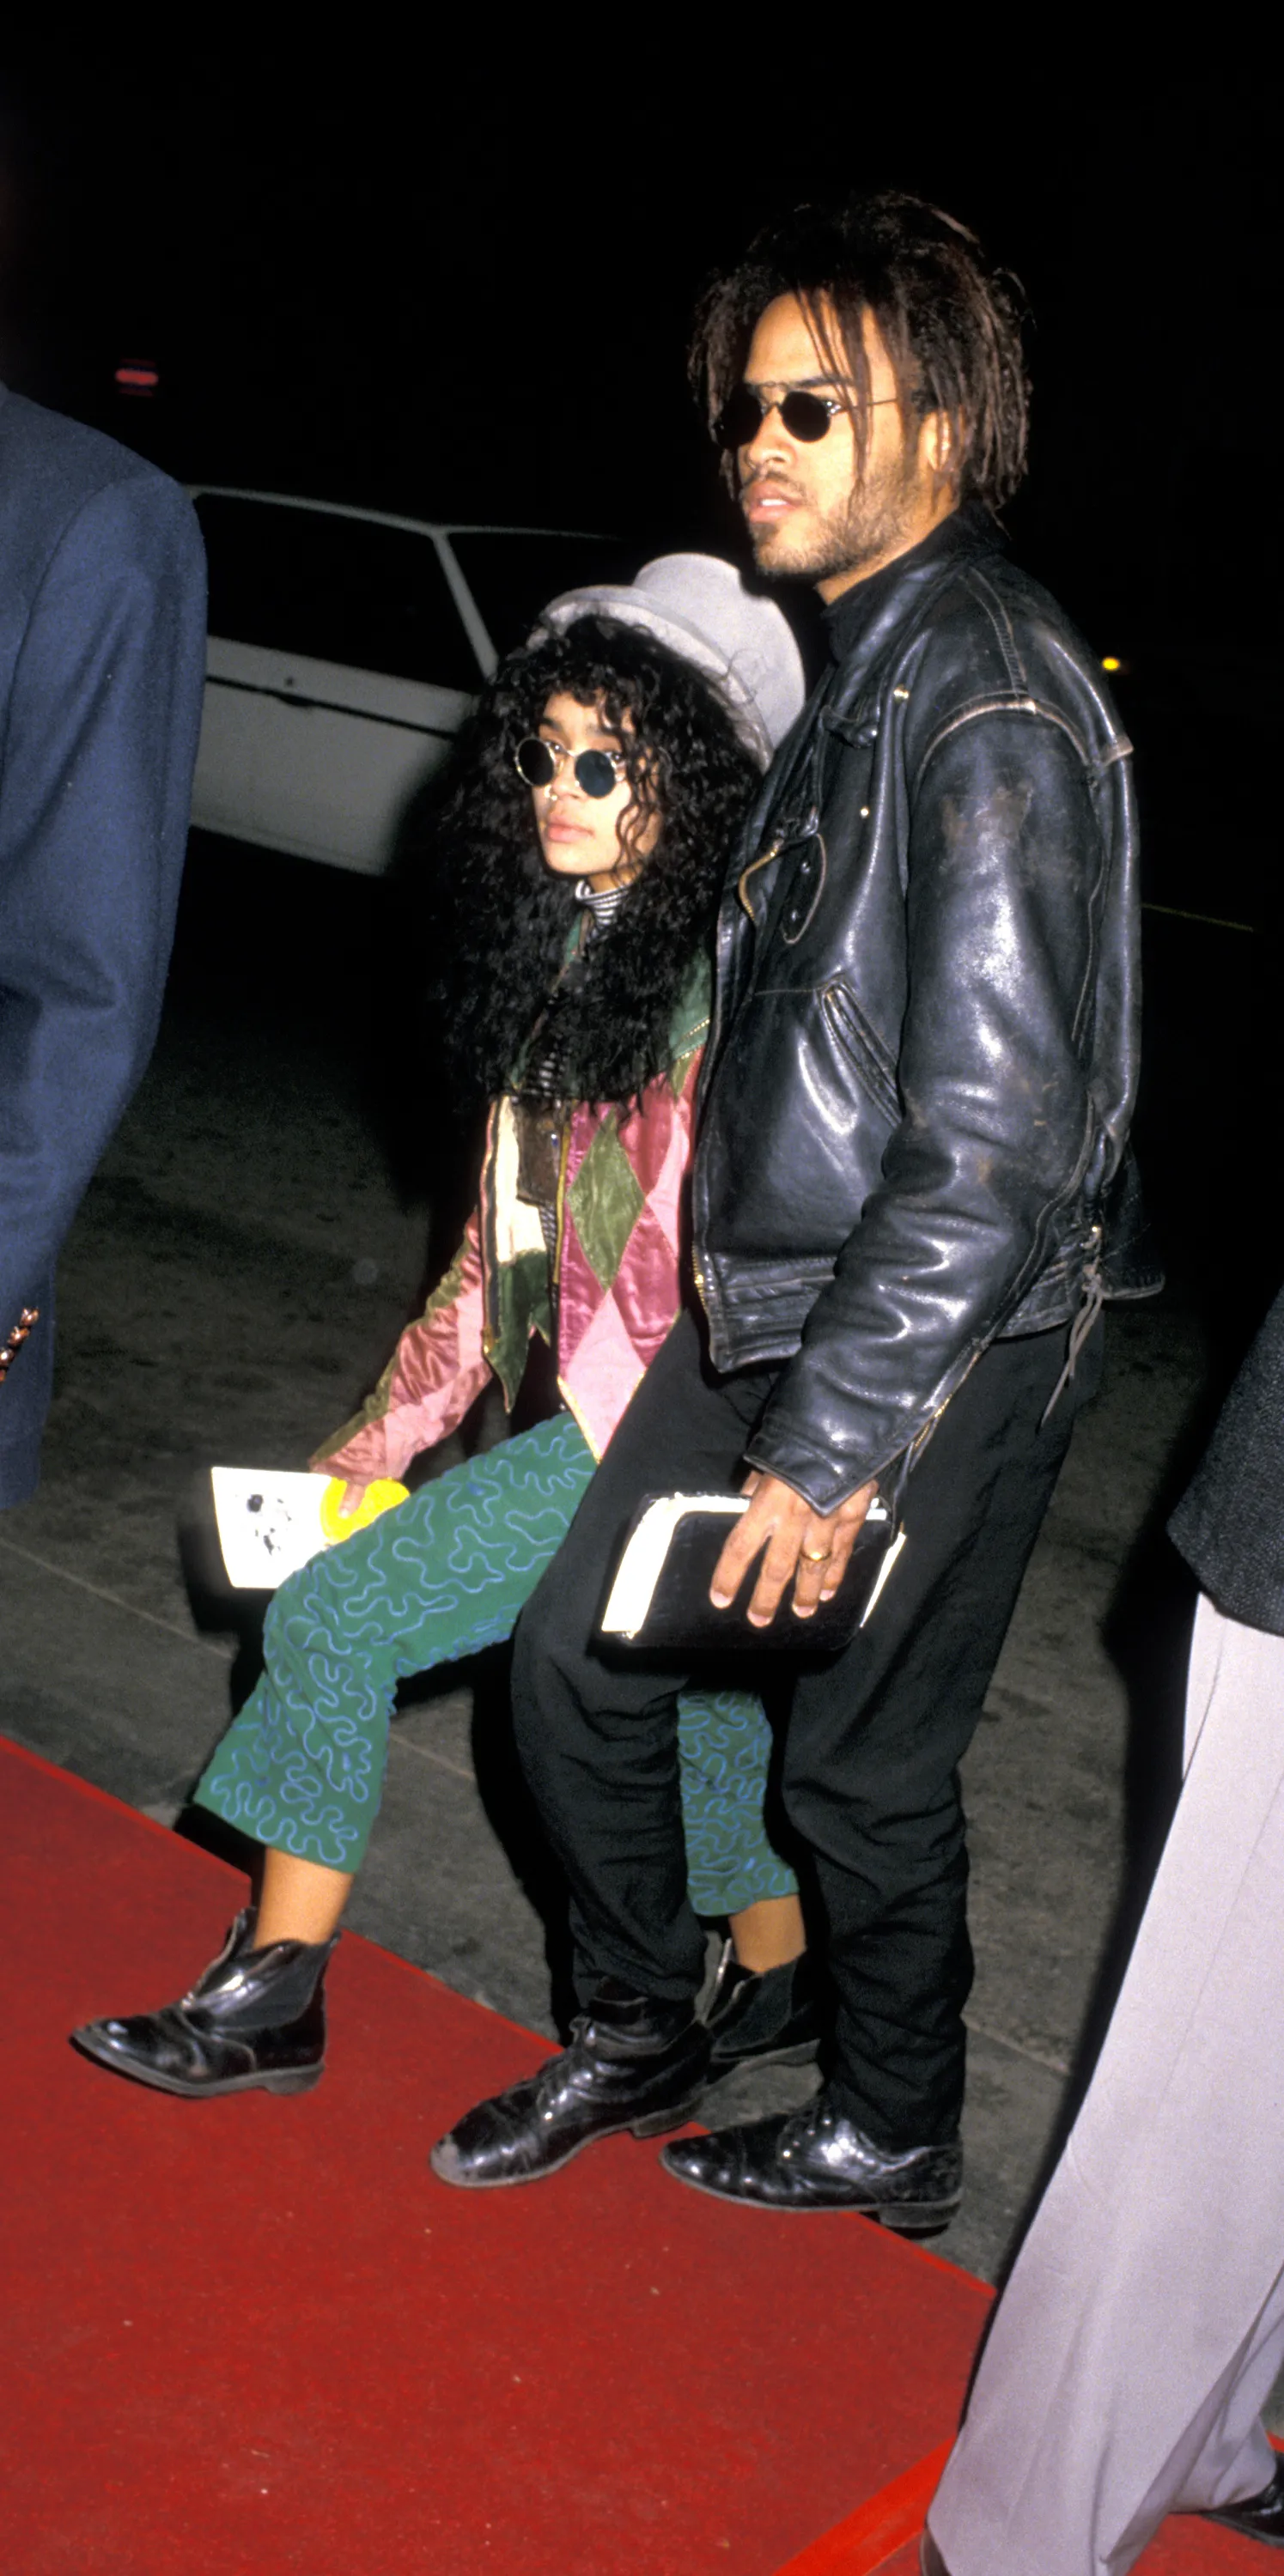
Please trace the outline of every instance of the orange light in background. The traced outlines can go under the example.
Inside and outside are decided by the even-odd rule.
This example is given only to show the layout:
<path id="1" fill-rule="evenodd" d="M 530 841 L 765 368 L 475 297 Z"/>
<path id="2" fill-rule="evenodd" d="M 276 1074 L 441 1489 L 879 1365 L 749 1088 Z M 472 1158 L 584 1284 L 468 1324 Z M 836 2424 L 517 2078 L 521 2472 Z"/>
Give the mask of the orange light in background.
<path id="1" fill-rule="evenodd" d="M 133 361 L 120 363 L 114 371 L 114 382 L 120 391 L 129 396 L 147 397 L 155 394 L 159 386 L 159 370 L 152 362 Z"/>
<path id="2" fill-rule="evenodd" d="M 1118 673 L 1124 669 L 1124 665 L 1119 657 L 1112 655 L 1102 656 L 1101 665 L 1102 669 L 1109 673 Z"/>

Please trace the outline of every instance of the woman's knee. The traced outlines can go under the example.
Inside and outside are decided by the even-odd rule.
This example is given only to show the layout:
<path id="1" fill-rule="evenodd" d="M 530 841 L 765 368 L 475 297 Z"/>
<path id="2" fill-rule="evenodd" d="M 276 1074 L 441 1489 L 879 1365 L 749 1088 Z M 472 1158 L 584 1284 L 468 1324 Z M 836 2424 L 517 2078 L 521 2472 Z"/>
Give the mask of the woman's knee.
<path id="1" fill-rule="evenodd" d="M 339 1643 L 342 1633 L 341 1609 L 325 1555 L 314 1559 L 286 1579 L 272 1597 L 264 1620 L 263 1645 L 265 1659 L 270 1669 L 275 1658 L 291 1656 L 297 1644 L 296 1622 L 303 1621 L 310 1644 Z"/>

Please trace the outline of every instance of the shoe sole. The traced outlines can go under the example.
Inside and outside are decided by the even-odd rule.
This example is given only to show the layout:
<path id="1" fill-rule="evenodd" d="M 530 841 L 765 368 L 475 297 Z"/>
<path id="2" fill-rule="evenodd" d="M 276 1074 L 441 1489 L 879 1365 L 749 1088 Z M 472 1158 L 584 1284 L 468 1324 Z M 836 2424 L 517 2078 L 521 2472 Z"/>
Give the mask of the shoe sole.
<path id="1" fill-rule="evenodd" d="M 919 2239 L 939 2234 L 948 2227 L 961 2205 L 962 2194 L 949 2203 L 925 2204 L 906 2203 L 890 2205 L 852 2201 L 825 2205 L 819 2202 L 786 2204 L 765 2201 L 702 2181 L 666 2161 L 663 2153 L 659 2160 L 663 2170 L 674 2179 L 692 2189 L 740 2206 L 779 2216 L 822 2216 L 857 2215 L 877 2222 L 891 2232 Z"/>
<path id="2" fill-rule="evenodd" d="M 626 2134 L 645 2140 L 682 2126 L 694 2116 L 706 2086 L 702 2083 L 686 2103 L 636 2121 L 623 2121 L 593 2131 L 553 2162 L 541 2166 L 537 2172 L 520 2174 L 511 2173 L 488 2176 L 468 2176 L 443 2171 L 437 2161 L 438 2147 L 430 2152 L 429 2162 L 434 2175 L 449 2187 L 468 2189 L 509 2188 L 537 2182 L 561 2170 L 586 2148 L 608 2137 Z"/>
<path id="3" fill-rule="evenodd" d="M 212 2099 L 257 2089 L 280 2095 L 302 2094 L 314 2088 L 324 2072 L 324 2061 L 312 2068 L 268 2074 L 251 2074 L 200 2085 L 153 2073 L 96 2048 L 78 2033 L 72 2033 L 71 2043 L 79 2053 L 112 2073 L 174 2097 L 186 2099 Z"/>

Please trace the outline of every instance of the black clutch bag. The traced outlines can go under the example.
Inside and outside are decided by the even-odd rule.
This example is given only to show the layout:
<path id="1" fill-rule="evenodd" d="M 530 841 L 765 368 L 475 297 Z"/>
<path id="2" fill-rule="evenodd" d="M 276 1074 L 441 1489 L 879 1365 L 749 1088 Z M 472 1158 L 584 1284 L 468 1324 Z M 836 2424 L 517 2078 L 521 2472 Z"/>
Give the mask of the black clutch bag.
<path id="1" fill-rule="evenodd" d="M 756 1579 L 756 1565 L 749 1570 L 734 1603 L 719 1611 L 709 1599 L 709 1587 L 732 1521 L 748 1508 L 748 1496 L 645 1496 L 631 1522 L 597 1632 L 600 1642 L 617 1649 L 682 1654 L 774 1649 L 795 1653 L 834 1652 L 846 1647 L 872 1614 L 904 1542 L 884 1504 L 876 1498 L 858 1535 L 838 1592 L 805 1620 L 794 1615 L 790 1587 L 769 1626 L 751 1626 L 747 1614 Z"/>

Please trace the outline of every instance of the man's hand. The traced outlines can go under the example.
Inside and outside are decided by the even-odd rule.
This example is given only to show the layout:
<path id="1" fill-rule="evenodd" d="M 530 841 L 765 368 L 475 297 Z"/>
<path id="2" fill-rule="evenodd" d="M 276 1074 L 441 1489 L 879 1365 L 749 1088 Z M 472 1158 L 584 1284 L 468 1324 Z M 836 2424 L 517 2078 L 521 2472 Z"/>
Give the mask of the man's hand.
<path id="1" fill-rule="evenodd" d="M 709 1596 L 715 1607 L 727 1607 L 736 1598 L 751 1562 L 767 1544 L 747 1614 L 751 1625 L 769 1626 L 791 1577 L 794 1582 L 793 1613 L 804 1620 L 840 1588 L 854 1542 L 878 1489 L 874 1482 L 864 1485 L 827 1517 L 819 1514 L 789 1486 L 774 1476 L 754 1471 L 741 1489 L 752 1496 L 748 1509 L 735 1524 L 715 1570 Z"/>

